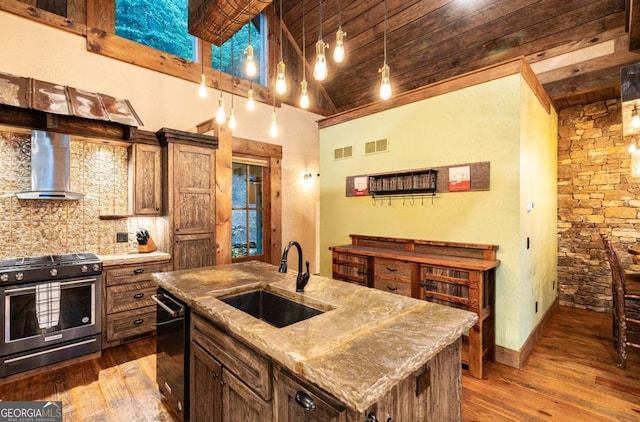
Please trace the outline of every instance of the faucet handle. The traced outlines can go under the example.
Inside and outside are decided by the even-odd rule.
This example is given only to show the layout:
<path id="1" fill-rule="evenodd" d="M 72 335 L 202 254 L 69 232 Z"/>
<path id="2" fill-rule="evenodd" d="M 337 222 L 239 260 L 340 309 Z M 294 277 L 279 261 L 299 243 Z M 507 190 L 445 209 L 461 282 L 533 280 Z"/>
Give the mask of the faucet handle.
<path id="1" fill-rule="evenodd" d="M 310 262 L 308 261 L 305 262 L 306 266 L 306 274 L 309 274 L 309 270 Z"/>

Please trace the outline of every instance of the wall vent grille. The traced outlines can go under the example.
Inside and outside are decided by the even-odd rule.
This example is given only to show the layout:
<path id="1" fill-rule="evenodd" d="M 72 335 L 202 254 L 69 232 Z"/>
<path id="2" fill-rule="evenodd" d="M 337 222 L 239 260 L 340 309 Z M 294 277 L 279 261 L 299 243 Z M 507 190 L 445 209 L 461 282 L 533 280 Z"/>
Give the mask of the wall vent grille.
<path id="1" fill-rule="evenodd" d="M 334 150 L 334 160 L 336 160 L 350 158 L 353 156 L 353 147 L 351 146 L 348 146 L 344 147 L 338 148 Z"/>
<path id="2" fill-rule="evenodd" d="M 365 155 L 370 154 L 384 152 L 388 152 L 388 139 L 384 138 L 386 139 L 381 139 L 373 141 L 367 142 L 365 144 Z"/>

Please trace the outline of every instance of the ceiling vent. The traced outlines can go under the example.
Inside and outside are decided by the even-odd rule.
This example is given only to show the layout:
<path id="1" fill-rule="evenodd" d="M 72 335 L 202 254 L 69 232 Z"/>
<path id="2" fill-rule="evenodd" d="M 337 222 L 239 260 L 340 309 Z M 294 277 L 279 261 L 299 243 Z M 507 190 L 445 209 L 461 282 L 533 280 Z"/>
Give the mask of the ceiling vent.
<path id="1" fill-rule="evenodd" d="M 351 146 L 348 146 L 344 147 L 338 148 L 334 150 L 334 160 L 344 159 L 353 157 L 353 147 Z"/>
<path id="2" fill-rule="evenodd" d="M 373 141 L 367 142 L 365 144 L 365 155 L 370 154 L 384 152 L 388 152 L 388 140 L 387 138 L 381 139 Z"/>

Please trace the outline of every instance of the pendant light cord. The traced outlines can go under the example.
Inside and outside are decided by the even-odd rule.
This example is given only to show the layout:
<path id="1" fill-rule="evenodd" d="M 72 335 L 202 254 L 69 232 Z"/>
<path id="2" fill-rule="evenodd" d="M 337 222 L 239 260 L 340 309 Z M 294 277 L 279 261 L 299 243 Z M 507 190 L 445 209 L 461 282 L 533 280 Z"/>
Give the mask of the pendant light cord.
<path id="1" fill-rule="evenodd" d="M 322 40 L 322 25 L 323 21 L 322 16 L 322 0 L 320 0 L 319 3 L 319 31 L 318 40 Z"/>
<path id="2" fill-rule="evenodd" d="M 279 24 L 280 30 L 280 61 L 283 61 L 283 32 L 282 7 L 282 0 L 280 0 L 279 6 L 280 8 L 280 26 Z"/>
<path id="3" fill-rule="evenodd" d="M 303 58 L 302 56 L 303 62 L 303 81 L 306 80 L 306 48 L 305 27 L 305 0 L 302 0 L 302 44 Z"/>
<path id="4" fill-rule="evenodd" d="M 388 14 L 387 7 L 387 0 L 384 0 L 384 28 L 383 41 L 384 61 L 385 66 L 387 62 L 387 12 Z"/>

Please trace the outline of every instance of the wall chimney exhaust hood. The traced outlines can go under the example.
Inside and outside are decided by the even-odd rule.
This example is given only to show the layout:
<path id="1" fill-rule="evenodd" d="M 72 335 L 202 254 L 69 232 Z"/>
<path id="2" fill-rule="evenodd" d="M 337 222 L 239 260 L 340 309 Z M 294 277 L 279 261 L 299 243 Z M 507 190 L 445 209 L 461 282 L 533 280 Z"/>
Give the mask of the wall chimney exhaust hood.
<path id="1" fill-rule="evenodd" d="M 78 200 L 83 198 L 85 194 L 70 192 L 70 135 L 38 130 L 33 130 L 31 137 L 31 191 L 17 192 L 16 196 L 21 199 L 62 200 Z"/>

